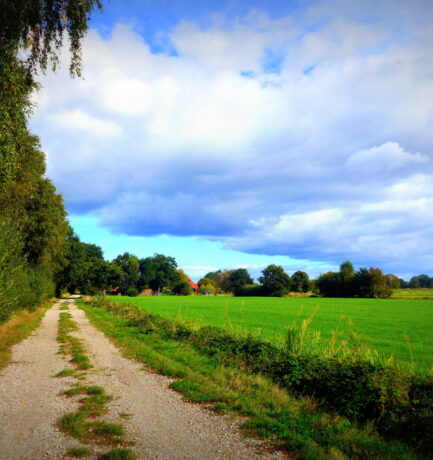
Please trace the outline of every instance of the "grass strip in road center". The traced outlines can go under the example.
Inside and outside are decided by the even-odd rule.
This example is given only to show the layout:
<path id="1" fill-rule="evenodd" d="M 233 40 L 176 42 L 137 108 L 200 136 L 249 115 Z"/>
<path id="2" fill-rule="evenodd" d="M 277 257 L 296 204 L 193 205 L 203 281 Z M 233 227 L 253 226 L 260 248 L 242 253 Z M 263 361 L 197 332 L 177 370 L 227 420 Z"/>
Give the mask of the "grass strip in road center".
<path id="1" fill-rule="evenodd" d="M 60 344 L 60 353 L 71 357 L 70 361 L 76 369 L 66 369 L 58 373 L 56 377 L 73 376 L 77 379 L 77 383 L 73 385 L 62 394 L 69 397 L 80 397 L 78 410 L 64 415 L 59 421 L 59 428 L 84 443 L 93 443 L 99 445 L 128 445 L 124 437 L 124 427 L 117 423 L 111 423 L 104 420 L 97 420 L 97 417 L 104 415 L 108 412 L 107 404 L 114 398 L 106 393 L 105 388 L 94 385 L 85 385 L 79 382 L 83 377 L 82 370 L 87 370 L 93 367 L 80 340 L 70 334 L 78 330 L 78 326 L 68 311 L 60 312 L 59 319 L 58 340 Z M 136 458 L 130 449 L 121 447 L 116 449 L 120 456 L 115 458 L 125 458 L 131 459 Z M 86 448 L 69 448 L 70 456 L 84 456 L 78 453 Z M 109 456 L 112 449 L 101 458 L 114 458 Z"/>

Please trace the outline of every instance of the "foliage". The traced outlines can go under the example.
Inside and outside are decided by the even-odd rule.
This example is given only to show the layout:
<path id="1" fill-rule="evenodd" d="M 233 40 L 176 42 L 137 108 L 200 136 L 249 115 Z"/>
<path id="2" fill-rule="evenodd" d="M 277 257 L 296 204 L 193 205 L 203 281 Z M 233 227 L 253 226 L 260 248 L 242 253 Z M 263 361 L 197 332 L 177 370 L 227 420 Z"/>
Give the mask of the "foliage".
<path id="1" fill-rule="evenodd" d="M 245 285 L 253 283 L 253 280 L 248 272 L 245 268 L 238 268 L 240 269 L 231 270 L 229 275 L 228 282 L 229 280 L 230 291 L 237 295 L 240 289 L 242 289 Z"/>
<path id="2" fill-rule="evenodd" d="M 295 292 L 304 293 L 309 291 L 310 287 L 310 283 L 308 274 L 302 271 L 296 271 L 291 277 L 291 290 Z"/>
<path id="3" fill-rule="evenodd" d="M 105 261 L 100 247 L 93 244 L 82 243 L 78 237 L 70 227 L 66 238 L 67 244 L 67 249 L 66 258 L 62 270 L 56 275 L 57 291 L 58 295 L 65 290 L 70 293 L 79 292 L 83 294 L 93 294 L 104 291 L 113 287 L 119 286 L 124 278 L 124 274 L 119 266 Z"/>
<path id="4" fill-rule="evenodd" d="M 236 295 L 239 296 L 245 297 L 256 296 L 262 296 L 264 295 L 264 291 L 262 286 L 258 284 L 248 284 L 243 286 L 237 291 Z"/>
<path id="5" fill-rule="evenodd" d="M 179 281 L 181 277 L 178 272 L 177 263 L 174 258 L 160 254 L 154 254 L 154 256 L 141 259 L 139 263 L 139 268 L 140 274 L 138 283 L 139 285 L 139 289 L 150 288 L 155 292 L 159 293 L 164 288 L 172 286 Z"/>
<path id="6" fill-rule="evenodd" d="M 262 271 L 262 275 L 259 279 L 264 291 L 268 295 L 273 296 L 280 297 L 289 292 L 291 284 L 290 278 L 281 266 L 271 264 Z"/>
<path id="7" fill-rule="evenodd" d="M 62 199 L 49 179 L 45 178 L 45 157 L 40 147 L 38 138 L 29 133 L 27 120 L 33 106 L 30 100 L 32 93 L 37 87 L 34 76 L 38 67 L 45 71 L 50 60 L 55 65 L 64 39 L 68 38 L 72 55 L 71 74 L 80 74 L 80 42 L 86 31 L 90 12 L 101 6 L 98 0 L 66 1 L 0 0 L 0 219 L 0 322 L 8 318 L 13 311 L 23 307 L 32 307 L 54 294 L 55 288 L 54 278 L 64 265 L 67 248 L 66 238 L 68 227 Z M 28 58 L 26 63 L 19 57 L 24 55 Z"/>
<path id="8" fill-rule="evenodd" d="M 137 257 L 127 252 L 116 257 L 112 262 L 119 267 L 123 275 L 119 281 L 120 293 L 125 294 L 130 287 L 136 287 L 139 279 L 139 261 Z"/>
<path id="9" fill-rule="evenodd" d="M 197 284 L 198 284 L 200 288 L 203 285 L 210 285 L 214 287 L 214 291 L 216 288 L 216 282 L 212 279 L 208 277 L 204 277 L 200 279 Z"/>
<path id="10" fill-rule="evenodd" d="M 316 282 L 316 287 L 323 296 L 328 297 L 352 297 L 375 298 L 386 298 L 390 296 L 392 292 L 392 285 L 396 283 L 394 275 L 384 275 L 382 271 L 378 268 L 370 267 L 369 269 L 360 268 L 355 274 L 351 263 L 347 261 L 340 266 L 340 272 L 328 272 L 319 276 Z"/>
<path id="11" fill-rule="evenodd" d="M 199 293 L 207 295 L 208 294 L 214 294 L 216 293 L 216 289 L 215 285 L 210 283 L 208 284 L 201 283 L 203 284 L 199 285 Z"/>
<path id="12" fill-rule="evenodd" d="M 192 294 L 192 289 L 190 284 L 189 281 L 183 280 L 181 280 L 173 285 L 172 290 L 173 293 L 177 295 L 181 295 L 183 296 Z"/>
<path id="13" fill-rule="evenodd" d="M 134 287 L 129 287 L 126 292 L 126 295 L 130 297 L 137 297 L 138 295 L 138 290 Z"/>
<path id="14" fill-rule="evenodd" d="M 33 0 L 0 0 L 0 47 L 11 43 L 17 48 L 25 49 L 28 55 L 28 66 L 33 71 L 38 64 L 44 71 L 51 58 L 54 68 L 66 34 L 72 56 L 70 69 L 72 74 L 80 75 L 80 43 L 87 30 L 91 12 L 96 8 L 103 9 L 100 0 L 64 0 L 60 2 L 52 0 L 45 0 L 37 2 Z"/>

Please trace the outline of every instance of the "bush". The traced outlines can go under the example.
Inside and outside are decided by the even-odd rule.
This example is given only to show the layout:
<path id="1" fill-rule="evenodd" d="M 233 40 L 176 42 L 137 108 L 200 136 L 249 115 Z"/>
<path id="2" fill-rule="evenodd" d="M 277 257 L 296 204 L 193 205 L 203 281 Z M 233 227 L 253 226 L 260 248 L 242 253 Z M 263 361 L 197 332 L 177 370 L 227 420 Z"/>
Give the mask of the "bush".
<path id="1" fill-rule="evenodd" d="M 257 284 L 249 284 L 244 286 L 243 286 L 234 294 L 237 296 L 264 296 L 265 294 L 264 290 L 262 286 Z"/>
<path id="2" fill-rule="evenodd" d="M 191 286 L 189 282 L 184 280 L 181 280 L 181 281 L 175 284 L 172 289 L 172 292 L 177 295 L 190 295 L 192 294 L 192 290 Z"/>
<path id="3" fill-rule="evenodd" d="M 126 295 L 130 297 L 134 297 L 138 296 L 138 290 L 134 287 L 129 287 L 126 292 Z"/>

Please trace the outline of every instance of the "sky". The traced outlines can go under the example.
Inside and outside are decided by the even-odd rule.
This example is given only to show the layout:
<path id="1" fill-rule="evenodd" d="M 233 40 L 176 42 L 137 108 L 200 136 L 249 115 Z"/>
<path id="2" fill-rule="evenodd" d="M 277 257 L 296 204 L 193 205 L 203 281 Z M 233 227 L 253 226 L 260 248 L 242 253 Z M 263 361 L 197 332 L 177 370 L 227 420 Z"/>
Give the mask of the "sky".
<path id="1" fill-rule="evenodd" d="M 104 4 L 104 13 L 95 13 L 83 45 L 83 78 L 69 78 L 67 46 L 62 52 L 60 69 L 40 77 L 41 90 L 34 96 L 36 107 L 30 121 L 47 155 L 48 175 L 63 195 L 72 226 L 83 241 L 100 245 L 108 260 L 125 251 L 144 257 L 157 252 L 176 257 L 178 263 L 194 280 L 217 268 L 247 267 L 256 278 L 268 263 L 281 264 L 287 271 L 304 270 L 312 276 L 337 268 L 342 261 L 350 259 L 356 267 L 374 266 L 407 278 L 414 274 L 433 273 L 433 51 L 433 1 L 396 1 L 344 0 L 325 1 L 231 0 L 207 1 L 167 0 L 113 0 Z"/>

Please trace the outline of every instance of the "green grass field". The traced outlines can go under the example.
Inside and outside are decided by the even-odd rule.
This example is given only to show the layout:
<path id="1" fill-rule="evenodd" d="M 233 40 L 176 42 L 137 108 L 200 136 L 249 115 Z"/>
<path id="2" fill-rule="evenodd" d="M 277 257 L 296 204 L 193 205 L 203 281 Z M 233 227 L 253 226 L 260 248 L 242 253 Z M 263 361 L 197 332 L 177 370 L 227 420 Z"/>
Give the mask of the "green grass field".
<path id="1" fill-rule="evenodd" d="M 134 303 L 150 312 L 157 313 L 167 318 L 189 320 L 201 325 L 213 325 L 230 329 L 246 331 L 259 335 L 276 343 L 283 343 L 286 328 L 295 321 L 300 321 L 314 314 L 314 318 L 309 327 L 309 332 L 320 331 L 323 345 L 328 343 L 333 331 L 340 330 L 340 338 L 347 337 L 350 329 L 357 333 L 361 341 L 388 357 L 393 354 L 401 364 L 411 365 L 411 353 L 417 370 L 426 371 L 431 369 L 433 362 L 433 301 L 425 300 L 400 300 L 308 298 L 220 297 L 188 296 L 190 297 L 162 296 L 160 297 L 109 297 L 113 300 Z"/>
<path id="2" fill-rule="evenodd" d="M 392 298 L 411 299 L 433 299 L 433 289 L 431 288 L 429 289 L 421 288 L 419 289 L 396 289 L 393 291 Z"/>

